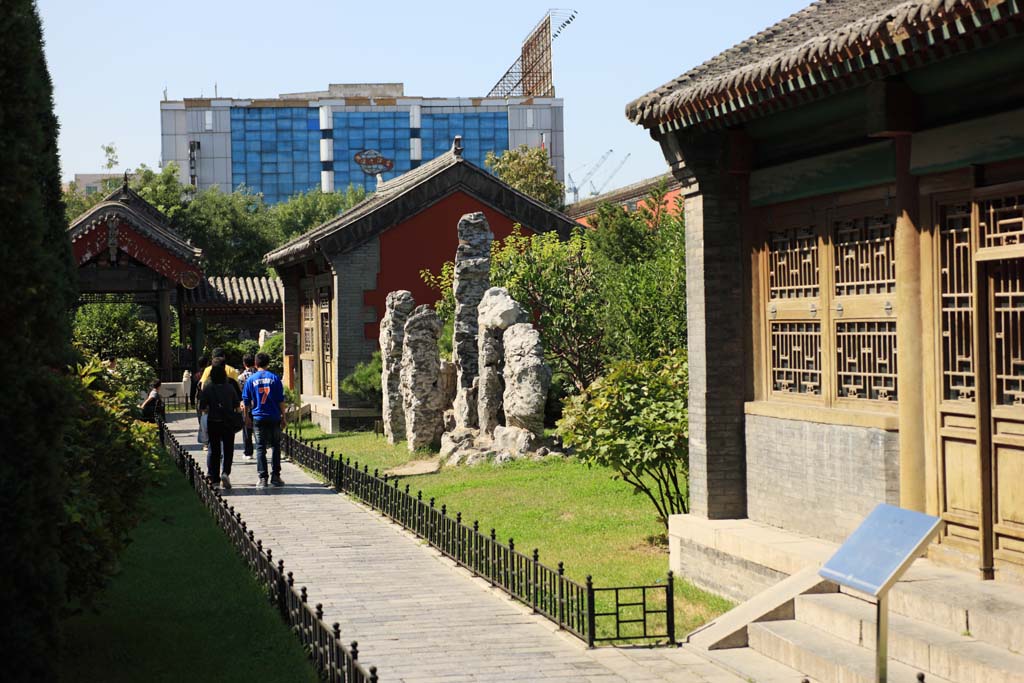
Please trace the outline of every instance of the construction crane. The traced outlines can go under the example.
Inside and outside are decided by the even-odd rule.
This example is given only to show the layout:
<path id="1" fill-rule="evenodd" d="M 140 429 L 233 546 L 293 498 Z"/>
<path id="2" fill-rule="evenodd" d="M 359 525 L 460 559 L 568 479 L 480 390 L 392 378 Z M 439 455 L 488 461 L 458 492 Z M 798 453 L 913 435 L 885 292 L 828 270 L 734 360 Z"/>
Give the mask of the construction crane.
<path id="1" fill-rule="evenodd" d="M 580 186 L 585 186 L 588 181 L 593 177 L 596 172 L 607 160 L 613 152 L 613 149 L 610 149 L 604 153 L 596 163 L 594 163 L 589 172 L 584 177 L 581 182 L 577 184 L 572 177 L 571 173 L 567 174 L 568 181 L 568 189 L 573 195 L 573 199 L 574 203 L 579 201 L 579 190 Z"/>
<path id="2" fill-rule="evenodd" d="M 606 178 L 600 187 L 595 187 L 593 183 L 591 183 L 591 196 L 596 196 L 602 193 L 614 177 L 622 168 L 631 156 L 631 153 L 627 153 L 625 156 Z"/>

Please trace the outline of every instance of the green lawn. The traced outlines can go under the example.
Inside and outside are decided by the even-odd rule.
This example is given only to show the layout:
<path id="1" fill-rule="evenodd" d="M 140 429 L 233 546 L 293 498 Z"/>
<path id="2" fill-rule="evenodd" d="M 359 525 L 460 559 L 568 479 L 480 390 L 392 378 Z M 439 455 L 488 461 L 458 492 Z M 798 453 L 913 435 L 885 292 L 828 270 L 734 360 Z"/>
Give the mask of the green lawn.
<path id="1" fill-rule="evenodd" d="M 597 586 L 626 586 L 664 582 L 668 568 L 668 553 L 663 540 L 664 528 L 657 520 L 653 506 L 646 497 L 633 494 L 631 486 L 613 479 L 611 469 L 588 467 L 571 458 L 536 461 L 519 461 L 500 466 L 487 465 L 445 469 L 438 473 L 403 478 L 413 491 L 422 490 L 425 500 L 434 497 L 438 507 L 445 503 L 451 516 L 461 511 L 466 524 L 479 519 L 481 530 L 495 529 L 503 543 L 514 537 L 517 550 L 528 553 L 537 547 L 542 562 L 554 568 L 562 560 L 568 575 L 582 583 L 589 573 Z M 424 456 L 407 452 L 404 443 L 393 447 L 370 431 L 325 435 L 312 425 L 302 425 L 302 434 L 309 440 L 370 467 L 385 469 Z M 680 636 L 730 608 L 733 604 L 677 579 L 675 592 L 677 632 Z"/>
<path id="2" fill-rule="evenodd" d="M 145 496 L 149 514 L 133 534 L 133 540 L 123 559 L 123 570 L 103 596 L 99 614 L 85 613 L 65 620 L 64 626 L 63 680 L 81 682 L 238 681 L 318 681 L 302 649 L 220 529 L 167 456 L 161 462 L 157 483 Z"/>

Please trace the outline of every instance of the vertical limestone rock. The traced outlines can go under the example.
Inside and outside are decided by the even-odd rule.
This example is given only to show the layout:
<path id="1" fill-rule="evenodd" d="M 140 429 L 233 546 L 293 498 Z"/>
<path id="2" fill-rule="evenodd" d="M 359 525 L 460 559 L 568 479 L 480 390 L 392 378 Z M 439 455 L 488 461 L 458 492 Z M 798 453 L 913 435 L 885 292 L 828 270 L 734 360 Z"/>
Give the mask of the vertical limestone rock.
<path id="1" fill-rule="evenodd" d="M 477 309 L 482 296 L 489 286 L 490 252 L 493 236 L 483 212 L 462 215 L 458 225 L 459 244 L 456 255 L 453 288 L 456 304 L 453 339 L 453 358 L 457 371 L 457 390 L 454 406 L 456 425 L 461 428 L 474 428 L 478 426 L 476 393 L 473 388 L 478 374 Z"/>
<path id="2" fill-rule="evenodd" d="M 545 364 L 539 332 L 526 322 L 510 325 L 504 332 L 502 339 L 505 353 L 503 406 L 506 426 L 524 429 L 539 437 L 543 435 L 544 409 L 551 379 L 551 369 Z"/>
<path id="3" fill-rule="evenodd" d="M 387 295 L 385 313 L 381 321 L 379 339 L 382 364 L 381 384 L 383 397 L 382 414 L 385 435 L 388 442 L 393 444 L 404 438 L 406 429 L 403 402 L 400 387 L 400 376 L 404 339 L 404 327 L 415 306 L 415 302 L 411 292 L 404 290 L 392 291 Z"/>
<path id="4" fill-rule="evenodd" d="M 504 355 L 503 332 L 512 325 L 526 322 L 528 317 L 524 309 L 510 296 L 505 288 L 492 287 L 485 292 L 478 306 L 478 354 L 479 376 L 477 402 L 478 421 L 481 432 L 490 436 L 501 423 L 503 394 L 505 387 L 503 379 Z"/>
<path id="5" fill-rule="evenodd" d="M 442 325 L 432 307 L 422 304 L 416 308 L 406 322 L 404 329 L 404 341 L 401 365 L 401 389 L 405 419 L 407 445 L 411 452 L 424 447 L 435 448 L 439 447 L 442 430 L 443 397 L 440 379 L 440 365 L 438 342 Z"/>

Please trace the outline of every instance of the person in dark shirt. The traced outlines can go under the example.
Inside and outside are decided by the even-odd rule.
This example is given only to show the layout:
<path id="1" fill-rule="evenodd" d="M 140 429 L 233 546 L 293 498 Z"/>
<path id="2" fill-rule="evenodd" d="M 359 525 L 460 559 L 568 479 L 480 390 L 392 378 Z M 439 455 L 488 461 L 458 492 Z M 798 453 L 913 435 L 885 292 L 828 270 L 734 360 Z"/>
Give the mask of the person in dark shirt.
<path id="1" fill-rule="evenodd" d="M 244 369 L 238 376 L 238 382 L 244 394 L 244 388 L 247 381 L 251 376 L 257 372 L 254 354 L 248 353 L 243 356 L 243 363 Z M 254 453 L 253 434 L 252 428 L 250 424 L 245 424 L 242 431 L 243 439 L 243 456 L 247 459 L 252 459 Z"/>
<path id="2" fill-rule="evenodd" d="M 211 366 L 209 380 L 203 386 L 199 395 L 199 410 L 208 415 L 209 448 L 207 458 L 207 473 L 215 485 L 220 485 L 225 489 L 231 489 L 230 476 L 233 455 L 235 430 L 233 424 L 233 414 L 237 413 L 241 398 L 237 382 L 228 378 L 223 359 L 215 359 Z"/>
<path id="3" fill-rule="evenodd" d="M 270 471 L 270 484 L 274 486 L 284 486 L 280 473 L 280 453 L 281 431 L 286 424 L 283 386 L 279 377 L 267 369 L 270 361 L 269 355 L 261 352 L 256 355 L 257 372 L 248 378 L 243 391 L 243 397 L 246 413 L 246 423 L 253 426 L 257 465 L 259 478 L 258 487 L 266 487 L 268 482 L 268 466 L 266 452 L 268 445 L 272 450 L 272 459 Z"/>

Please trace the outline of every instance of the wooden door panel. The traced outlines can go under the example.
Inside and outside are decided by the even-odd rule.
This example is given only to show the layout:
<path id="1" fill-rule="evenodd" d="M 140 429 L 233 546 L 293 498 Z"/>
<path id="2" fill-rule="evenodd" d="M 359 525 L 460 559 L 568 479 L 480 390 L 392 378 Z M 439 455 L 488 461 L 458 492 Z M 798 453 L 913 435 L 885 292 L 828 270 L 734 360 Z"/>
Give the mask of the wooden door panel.
<path id="1" fill-rule="evenodd" d="M 945 511 L 963 517 L 976 518 L 981 509 L 980 490 L 978 483 L 980 476 L 976 442 L 972 440 L 943 438 L 942 445 L 944 466 L 943 470 L 945 486 Z"/>
<path id="2" fill-rule="evenodd" d="M 992 387 L 992 465 L 994 552 L 997 569 L 1002 561 L 1024 564 L 1024 259 L 993 262 L 990 272 L 991 281 Z"/>

